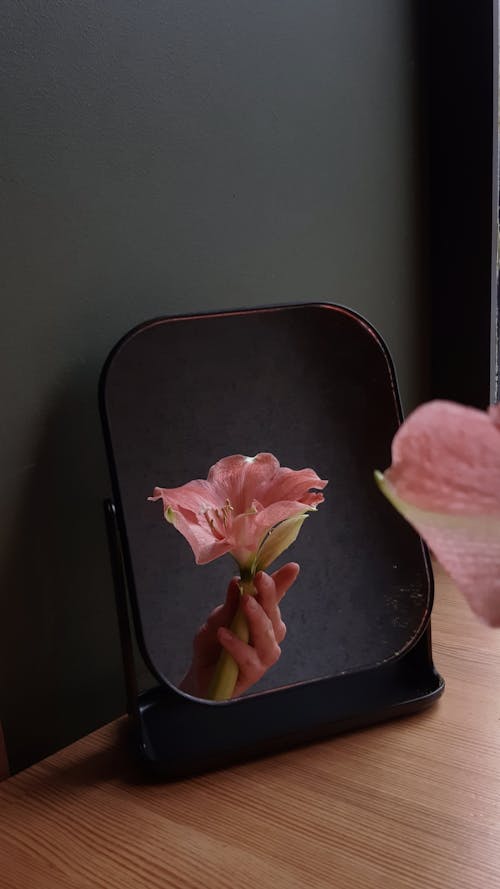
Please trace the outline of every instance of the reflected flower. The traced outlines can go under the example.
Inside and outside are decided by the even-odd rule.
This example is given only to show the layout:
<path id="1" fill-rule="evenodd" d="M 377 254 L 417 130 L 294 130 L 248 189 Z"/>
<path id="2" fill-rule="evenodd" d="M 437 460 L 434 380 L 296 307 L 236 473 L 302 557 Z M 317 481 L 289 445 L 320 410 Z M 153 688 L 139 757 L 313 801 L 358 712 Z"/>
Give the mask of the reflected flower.
<path id="1" fill-rule="evenodd" d="M 228 553 L 233 556 L 240 568 L 240 594 L 254 595 L 256 591 L 253 582 L 256 572 L 265 569 L 294 542 L 306 517 L 324 500 L 321 490 L 328 484 L 311 469 L 294 470 L 282 467 L 273 454 L 260 453 L 253 457 L 235 455 L 223 458 L 210 468 L 207 479 L 197 479 L 174 489 L 155 487 L 151 501 L 162 500 L 165 517 L 186 539 L 192 548 L 197 564 L 208 563 Z M 209 690 L 209 697 L 218 702 L 232 697 L 238 676 L 238 666 L 230 654 L 222 650 Z M 243 609 L 239 606 L 230 626 L 231 631 L 246 644 L 249 640 L 248 624 Z"/>
<path id="2" fill-rule="evenodd" d="M 197 564 L 205 564 L 227 553 L 232 555 L 243 572 L 252 573 L 271 564 L 295 539 L 308 512 L 313 511 L 325 499 L 320 492 L 328 484 L 311 469 L 294 470 L 280 466 L 278 460 L 271 453 L 260 453 L 251 458 L 240 455 L 229 456 L 218 461 L 209 471 L 207 479 L 194 480 L 180 487 L 169 489 L 156 487 L 150 500 L 162 500 L 165 518 L 184 536 L 192 548 Z"/>

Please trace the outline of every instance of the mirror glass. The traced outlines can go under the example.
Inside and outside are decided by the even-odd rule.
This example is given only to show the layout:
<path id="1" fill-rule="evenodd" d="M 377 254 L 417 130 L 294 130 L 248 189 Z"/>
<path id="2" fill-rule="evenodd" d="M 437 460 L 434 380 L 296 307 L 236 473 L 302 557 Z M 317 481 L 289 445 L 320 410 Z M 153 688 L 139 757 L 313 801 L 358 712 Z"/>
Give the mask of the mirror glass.
<path id="1" fill-rule="evenodd" d="M 372 329 L 354 314 L 335 306 L 296 306 L 153 322 L 128 335 L 109 361 L 104 388 L 104 400 L 119 498 L 117 506 L 125 528 L 126 553 L 141 649 L 157 675 L 177 687 L 196 695 L 189 679 L 194 641 L 214 609 L 223 602 L 235 565 L 229 554 L 199 567 L 185 538 L 162 518 L 162 504 L 147 501 L 155 486 L 173 488 L 206 476 L 209 467 L 227 455 L 271 452 L 286 468 L 312 467 L 327 483 L 324 502 L 305 522 L 295 543 L 268 569 L 271 573 L 290 560 L 300 563 L 300 575 L 279 604 L 287 630 L 279 659 L 244 694 L 252 694 L 369 667 L 394 658 L 413 643 L 426 625 L 430 607 L 431 587 L 420 539 L 379 494 L 372 475 L 375 468 L 385 469 L 390 464 L 390 445 L 399 421 L 394 379 L 385 349 Z"/>

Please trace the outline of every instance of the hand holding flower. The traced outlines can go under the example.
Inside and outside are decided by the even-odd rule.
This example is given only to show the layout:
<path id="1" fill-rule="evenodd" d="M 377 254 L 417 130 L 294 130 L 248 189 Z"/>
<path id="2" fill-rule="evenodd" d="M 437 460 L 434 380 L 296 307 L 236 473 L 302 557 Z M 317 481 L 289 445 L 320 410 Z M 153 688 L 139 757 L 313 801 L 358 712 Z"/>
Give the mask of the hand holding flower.
<path id="1" fill-rule="evenodd" d="M 196 635 L 193 644 L 193 660 L 186 675 L 180 684 L 182 690 L 196 697 L 207 698 L 222 647 L 232 656 L 239 670 L 233 696 L 241 695 L 262 678 L 271 666 L 279 659 L 281 652 L 280 646 L 286 636 L 286 627 L 282 619 L 279 604 L 298 576 L 299 566 L 295 563 L 288 563 L 271 575 L 261 572 L 255 578 L 256 596 L 240 596 L 238 578 L 233 578 L 228 587 L 226 601 L 211 613 Z M 245 643 L 227 628 L 234 617 L 240 604 L 248 623 L 249 633 L 249 643 Z"/>
<path id="2" fill-rule="evenodd" d="M 229 635 L 222 634 L 219 640 L 224 647 L 208 691 L 208 696 L 215 701 L 232 698 L 236 684 L 242 683 L 240 666 L 232 652 L 248 658 L 246 673 L 255 677 L 265 662 L 258 664 L 255 656 L 250 664 L 247 649 L 237 645 L 231 633 L 247 647 L 250 639 L 249 615 L 258 615 L 246 598 L 258 594 L 253 582 L 256 575 L 270 566 L 295 540 L 305 519 L 325 499 L 320 491 L 327 485 L 310 467 L 297 471 L 281 466 L 275 456 L 269 453 L 260 453 L 253 457 L 235 455 L 221 459 L 210 468 L 207 479 L 198 479 L 176 488 L 155 488 L 151 500 L 162 500 L 165 518 L 180 531 L 192 548 L 197 564 L 205 564 L 228 553 L 235 559 L 240 573 L 239 588 L 240 602 L 230 626 Z M 253 646 L 263 639 L 254 626 Z"/>

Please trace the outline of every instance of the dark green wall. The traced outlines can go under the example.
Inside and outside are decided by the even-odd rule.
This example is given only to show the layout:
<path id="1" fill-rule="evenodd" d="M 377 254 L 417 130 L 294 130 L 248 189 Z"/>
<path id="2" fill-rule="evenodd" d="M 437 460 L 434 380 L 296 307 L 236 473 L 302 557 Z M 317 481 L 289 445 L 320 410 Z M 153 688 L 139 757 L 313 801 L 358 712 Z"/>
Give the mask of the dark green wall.
<path id="1" fill-rule="evenodd" d="M 379 328 L 393 351 L 407 407 L 421 399 L 426 371 L 426 315 L 421 291 L 420 208 L 421 193 L 415 3 L 404 0 L 173 0 L 48 0 L 4 0 L 2 7 L 2 127 L 7 136 L 1 195 L 6 224 L 2 242 L 2 303 L 3 417 L 0 451 L 2 494 L 0 499 L 2 616 L 0 636 L 2 690 L 0 713 L 13 766 L 17 769 L 120 713 L 123 708 L 122 678 L 100 501 L 109 489 L 97 410 L 97 378 L 109 349 L 127 329 L 154 315 L 258 304 L 333 300 L 362 312 Z"/>

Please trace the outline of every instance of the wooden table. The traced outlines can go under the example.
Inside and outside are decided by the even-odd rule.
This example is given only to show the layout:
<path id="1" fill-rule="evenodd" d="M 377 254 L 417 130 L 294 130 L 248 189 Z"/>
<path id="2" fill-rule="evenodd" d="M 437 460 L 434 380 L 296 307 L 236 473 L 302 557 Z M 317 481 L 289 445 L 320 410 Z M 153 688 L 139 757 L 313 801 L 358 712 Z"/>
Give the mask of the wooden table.
<path id="1" fill-rule="evenodd" d="M 447 680 L 445 695 L 435 707 L 425 713 L 214 774 L 171 785 L 146 784 L 119 744 L 123 721 L 111 724 L 0 786 L 0 888 L 5 889 L 70 889 L 83 887 L 206 889 L 306 889 L 312 887 L 335 889 L 405 889 L 493 889 L 500 886 L 500 634 L 479 624 L 445 578 L 439 576 L 433 625 L 436 664 Z"/>

